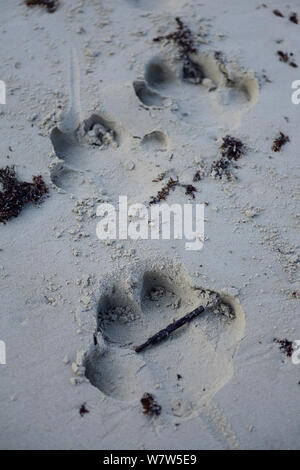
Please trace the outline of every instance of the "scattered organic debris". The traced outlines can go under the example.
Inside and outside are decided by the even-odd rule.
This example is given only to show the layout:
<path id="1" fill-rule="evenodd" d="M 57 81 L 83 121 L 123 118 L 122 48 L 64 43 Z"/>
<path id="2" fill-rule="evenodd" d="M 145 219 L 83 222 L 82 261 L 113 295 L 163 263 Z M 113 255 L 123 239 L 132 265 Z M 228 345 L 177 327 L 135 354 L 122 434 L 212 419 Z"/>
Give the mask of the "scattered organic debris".
<path id="1" fill-rule="evenodd" d="M 188 195 L 192 196 L 193 199 L 195 199 L 195 194 L 193 193 L 197 192 L 197 190 L 193 185 L 189 184 L 183 184 L 179 183 L 179 181 L 178 176 L 175 181 L 172 177 L 170 177 L 166 185 L 158 192 L 156 196 L 152 196 L 150 201 L 149 204 L 151 205 L 156 204 L 163 200 L 167 200 L 166 199 L 169 194 L 171 189 L 174 190 L 176 186 L 180 186 L 186 189 L 185 194 Z M 165 173 L 161 173 L 158 177 L 152 180 L 152 182 L 159 182 L 163 180 L 165 176 Z"/>
<path id="2" fill-rule="evenodd" d="M 193 182 L 199 182 L 201 179 L 201 175 L 199 171 L 197 171 L 193 177 Z"/>
<path id="3" fill-rule="evenodd" d="M 274 15 L 278 16 L 279 17 L 283 17 L 285 16 L 281 13 L 282 12 L 277 9 L 276 9 L 274 10 L 273 11 Z"/>
<path id="4" fill-rule="evenodd" d="M 50 13 L 54 13 L 57 9 L 59 5 L 59 0 L 25 0 L 27 6 L 32 6 L 36 5 L 43 6 L 47 7 L 47 11 Z"/>
<path id="5" fill-rule="evenodd" d="M 290 15 L 289 20 L 292 22 L 296 24 L 299 24 L 298 17 L 296 12 L 294 12 Z"/>
<path id="6" fill-rule="evenodd" d="M 298 66 L 294 61 L 290 61 L 289 64 L 290 66 L 294 68 L 298 68 Z"/>
<path id="7" fill-rule="evenodd" d="M 293 348 L 293 342 L 292 342 L 287 339 L 282 339 L 274 338 L 274 342 L 278 343 L 280 345 L 280 349 L 289 357 L 291 357 L 293 353 L 294 349 Z"/>
<path id="8" fill-rule="evenodd" d="M 279 57 L 279 60 L 283 62 L 288 62 L 289 58 L 289 57 L 288 53 L 284 53 L 283 51 L 279 50 L 278 49 L 277 53 Z"/>
<path id="9" fill-rule="evenodd" d="M 158 192 L 156 196 L 152 196 L 151 199 L 149 203 L 151 205 L 159 203 L 162 200 L 166 200 L 166 199 L 169 194 L 171 189 L 174 190 L 177 185 L 179 184 L 179 181 L 178 176 L 176 180 L 175 180 L 171 177 L 170 177 L 166 185 Z"/>
<path id="10" fill-rule="evenodd" d="M 82 417 L 86 414 L 90 412 L 86 407 L 86 403 L 83 403 L 80 408 L 79 411 L 80 416 Z"/>
<path id="11" fill-rule="evenodd" d="M 291 56 L 292 58 L 294 54 L 292 53 L 288 54 L 288 53 L 281 51 L 283 50 L 278 50 L 277 53 L 281 62 L 287 63 L 291 66 L 295 68 L 299 67 L 298 66 L 292 59 L 291 61 Z"/>
<path id="12" fill-rule="evenodd" d="M 3 191 L 0 191 L 0 222 L 4 223 L 13 217 L 17 217 L 26 203 L 30 202 L 37 203 L 48 191 L 48 190 L 43 180 L 42 176 L 32 176 L 32 183 L 17 181 L 15 170 L 13 166 L 7 167 L 0 169 L 0 181 Z"/>
<path id="13" fill-rule="evenodd" d="M 289 17 L 289 20 L 294 23 L 299 25 L 298 16 L 296 12 L 292 12 Z M 276 16 L 284 18 L 284 14 L 280 11 L 277 9 L 273 10 L 273 12 Z"/>
<path id="14" fill-rule="evenodd" d="M 166 172 L 164 172 L 160 173 L 157 177 L 158 178 L 153 179 L 152 182 L 158 182 L 162 181 L 165 177 L 166 176 Z"/>
<path id="15" fill-rule="evenodd" d="M 160 36 L 153 39 L 153 41 L 158 42 L 162 40 L 173 41 L 179 49 L 180 55 L 183 62 L 183 68 L 182 70 L 184 79 L 194 84 L 198 84 L 201 83 L 204 77 L 201 69 L 199 65 L 194 62 L 190 59 L 189 54 L 197 52 L 194 42 L 193 36 L 191 31 L 183 22 L 179 17 L 175 18 L 177 25 L 177 30 L 164 36 Z"/>
<path id="16" fill-rule="evenodd" d="M 141 399 L 141 402 L 144 410 L 143 411 L 144 414 L 155 415 L 157 416 L 161 414 L 161 406 L 157 403 L 152 394 L 148 393 L 145 393 Z"/>
<path id="17" fill-rule="evenodd" d="M 275 139 L 273 144 L 272 149 L 274 152 L 278 152 L 281 150 L 282 146 L 286 144 L 286 143 L 290 141 L 289 137 L 287 136 L 282 132 L 280 132 L 280 136 L 279 137 Z"/>
<path id="18" fill-rule="evenodd" d="M 213 162 L 211 168 L 210 173 L 213 177 L 221 179 L 225 175 L 229 179 L 231 179 L 230 167 L 233 160 L 236 161 L 244 155 L 245 151 L 245 146 L 242 141 L 233 137 L 227 135 L 223 138 L 223 142 L 220 147 L 221 151 L 221 158 L 218 160 Z"/>
<path id="19" fill-rule="evenodd" d="M 243 143 L 238 139 L 235 138 L 228 135 L 227 135 L 223 138 L 223 142 L 220 148 L 222 149 L 222 157 L 225 157 L 230 160 L 234 159 L 236 161 L 243 155 L 245 151 L 245 147 Z"/>
<path id="20" fill-rule="evenodd" d="M 171 333 L 172 333 L 178 329 L 182 326 L 191 321 L 195 318 L 205 310 L 203 306 L 200 306 L 195 309 L 178 320 L 170 324 L 165 328 L 161 330 L 157 333 L 148 339 L 146 342 L 135 348 L 135 352 L 139 353 L 148 347 L 156 344 L 169 337 Z"/>
<path id="21" fill-rule="evenodd" d="M 195 198 L 195 194 L 193 193 L 198 191 L 197 190 L 193 185 L 190 184 L 186 185 L 180 185 L 186 189 L 186 190 L 185 194 L 187 195 L 191 195 L 194 200 Z"/>
<path id="22" fill-rule="evenodd" d="M 164 36 L 160 36 L 153 39 L 154 42 L 158 42 L 165 39 L 165 40 L 170 41 L 170 40 L 174 41 L 180 50 L 181 53 L 186 54 L 191 53 L 195 53 L 196 49 L 193 38 L 191 30 L 187 27 L 179 17 L 175 18 L 177 25 L 177 30 Z"/>

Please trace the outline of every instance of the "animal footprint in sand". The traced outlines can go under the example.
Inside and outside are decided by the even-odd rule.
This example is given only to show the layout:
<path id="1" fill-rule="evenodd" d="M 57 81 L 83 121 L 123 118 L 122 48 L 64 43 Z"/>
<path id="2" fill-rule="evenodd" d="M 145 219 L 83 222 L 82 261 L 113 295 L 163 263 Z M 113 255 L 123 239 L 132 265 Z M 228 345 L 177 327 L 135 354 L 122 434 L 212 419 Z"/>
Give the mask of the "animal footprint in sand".
<path id="1" fill-rule="evenodd" d="M 129 171 L 135 167 L 136 161 L 124 160 L 124 154 L 130 155 L 143 138 L 131 135 L 118 121 L 103 113 L 95 111 L 91 116 L 84 120 L 82 118 L 83 113 L 80 102 L 80 69 L 76 51 L 72 50 L 70 73 L 70 105 L 60 122 L 51 132 L 50 138 L 56 158 L 51 167 L 51 178 L 54 185 L 65 191 L 82 198 L 94 196 L 98 197 L 104 187 L 102 183 L 105 179 L 106 186 L 117 189 L 130 197 L 130 190 L 126 184 L 127 178 L 124 178 L 124 169 Z M 144 147 L 157 146 L 157 139 L 162 143 L 162 138 L 158 131 L 153 138 L 143 143 Z M 141 192 L 145 189 L 145 184 L 141 181 L 140 185 L 134 181 L 135 185 L 131 185 Z M 145 171 L 145 165 L 143 161 L 139 169 Z M 144 198 L 149 199 L 148 193 Z M 151 193 L 151 187 L 147 192 Z"/>
<path id="2" fill-rule="evenodd" d="M 82 197 L 94 194 L 97 188 L 101 187 L 101 177 L 103 172 L 110 163 L 113 157 L 113 153 L 117 151 L 126 134 L 122 128 L 112 121 L 104 118 L 97 114 L 94 114 L 81 123 L 74 129 L 70 131 L 62 130 L 58 127 L 54 128 L 50 135 L 51 142 L 56 156 L 58 160 L 52 169 L 51 174 L 52 182 L 58 187 L 66 191 Z"/>
<path id="3" fill-rule="evenodd" d="M 133 197 L 136 189 L 139 194 L 145 194 L 145 201 L 149 200 L 152 190 L 151 177 L 145 185 L 144 178 L 136 177 L 131 185 L 129 173 L 124 178 L 124 170 L 130 171 L 135 168 L 135 174 L 143 176 L 146 170 L 152 173 L 154 178 L 156 171 L 156 166 L 152 164 L 150 160 L 146 163 L 143 159 L 137 157 L 134 161 L 132 159 L 136 149 L 139 148 L 141 157 L 145 154 L 150 154 L 154 152 L 163 152 L 169 150 L 169 140 L 167 135 L 161 131 L 155 130 L 138 139 L 130 134 L 113 120 L 104 118 L 98 114 L 94 114 L 89 118 L 82 122 L 74 129 L 70 131 L 55 127 L 51 132 L 50 137 L 56 158 L 51 170 L 51 180 L 56 186 L 65 191 L 81 198 L 99 196 L 98 192 L 103 188 L 103 182 L 112 189 L 117 188 L 120 194 L 127 194 L 128 198 Z M 130 155 L 130 160 L 124 159 L 124 154 Z"/>
<path id="4" fill-rule="evenodd" d="M 106 395 L 124 401 L 133 401 L 141 398 L 145 391 L 154 393 L 165 411 L 184 417 L 192 415 L 212 397 L 233 375 L 233 357 L 242 335 L 244 327 L 244 316 L 239 303 L 232 297 L 193 286 L 183 268 L 167 262 L 164 266 L 157 268 L 152 266 L 136 275 L 130 287 L 108 282 L 101 296 L 97 313 L 98 330 L 95 342 L 86 357 L 86 375 L 90 382 Z M 157 332 L 202 304 L 206 310 L 190 323 L 183 326 L 163 341 L 138 353 L 135 352 L 135 347 Z"/>
<path id="5" fill-rule="evenodd" d="M 259 88 L 258 83 L 253 73 L 243 71 L 235 67 L 230 71 L 219 54 L 212 56 L 206 53 L 196 53 L 189 53 L 186 60 L 178 59 L 168 60 L 162 55 L 155 56 L 147 64 L 145 70 L 145 80 L 136 81 L 133 85 L 137 97 L 144 106 L 161 108 L 168 106 L 176 116 L 190 124 L 207 127 L 224 126 L 230 129 L 237 127 L 240 123 L 243 115 L 255 104 L 259 95 Z M 170 107 L 170 100 L 174 102 Z"/>

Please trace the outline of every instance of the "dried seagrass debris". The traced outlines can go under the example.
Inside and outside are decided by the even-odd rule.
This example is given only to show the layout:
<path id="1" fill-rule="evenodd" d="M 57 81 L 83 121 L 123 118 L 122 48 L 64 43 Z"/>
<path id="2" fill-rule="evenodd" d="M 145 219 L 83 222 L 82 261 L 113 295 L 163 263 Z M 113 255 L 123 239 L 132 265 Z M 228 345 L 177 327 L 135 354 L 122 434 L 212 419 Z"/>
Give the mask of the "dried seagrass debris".
<path id="1" fill-rule="evenodd" d="M 227 179 L 231 179 L 232 176 L 230 170 L 233 161 L 239 160 L 244 154 L 246 150 L 245 146 L 242 141 L 231 136 L 227 135 L 223 138 L 223 142 L 220 147 L 221 151 L 221 158 L 213 162 L 211 166 L 210 173 L 214 178 L 221 179 L 225 176 Z"/>
<path id="2" fill-rule="evenodd" d="M 165 179 L 166 173 L 167 172 L 163 172 L 159 174 L 156 178 L 152 179 L 152 182 L 159 182 L 163 181 L 164 177 Z"/>
<path id="3" fill-rule="evenodd" d="M 299 24 L 299 22 L 298 17 L 296 12 L 294 12 L 289 16 L 289 20 L 295 24 Z"/>
<path id="4" fill-rule="evenodd" d="M 200 66 L 190 59 L 189 54 L 197 52 L 194 42 L 193 35 L 191 31 L 183 22 L 179 17 L 175 18 L 177 25 L 177 30 L 164 36 L 160 36 L 153 39 L 153 41 L 158 42 L 163 41 L 161 40 L 173 41 L 178 48 L 183 65 L 182 71 L 184 80 L 186 80 L 194 84 L 202 83 L 204 77 Z"/>
<path id="5" fill-rule="evenodd" d="M 154 42 L 158 42 L 163 40 L 172 41 L 176 44 L 182 54 L 195 53 L 197 49 L 196 48 L 194 43 L 193 36 L 191 31 L 183 22 L 179 17 L 176 17 L 175 20 L 177 24 L 177 30 L 164 36 L 160 36 L 153 39 Z"/>
<path id="6" fill-rule="evenodd" d="M 54 13 L 57 9 L 59 5 L 59 0 L 25 0 L 27 6 L 36 6 L 34 5 L 44 6 L 46 7 L 48 12 L 50 13 Z"/>
<path id="7" fill-rule="evenodd" d="M 182 184 L 181 186 L 185 188 L 186 189 L 185 194 L 188 195 L 192 196 L 193 199 L 195 199 L 195 194 L 193 193 L 198 191 L 197 190 L 193 185 L 189 184 L 186 185 Z"/>
<path id="8" fill-rule="evenodd" d="M 79 411 L 80 416 L 82 417 L 86 414 L 90 412 L 86 407 L 86 403 L 83 403 L 80 408 Z"/>
<path id="9" fill-rule="evenodd" d="M 222 152 L 222 156 L 227 158 L 230 160 L 234 159 L 236 161 L 243 155 L 245 151 L 245 147 L 243 143 L 238 139 L 235 138 L 228 135 L 227 135 L 223 138 L 223 142 L 220 148 L 221 148 Z"/>
<path id="10" fill-rule="evenodd" d="M 166 185 L 158 192 L 156 196 L 152 196 L 149 203 L 151 205 L 159 203 L 162 200 L 166 200 L 167 196 L 169 195 L 170 191 L 175 189 L 175 188 L 179 183 L 179 181 L 178 176 L 176 180 L 175 180 L 171 177 L 170 177 Z"/>
<path id="11" fill-rule="evenodd" d="M 41 201 L 43 196 L 49 192 L 43 180 L 42 176 L 32 176 L 32 183 L 17 181 L 15 170 L 13 166 L 9 166 L 0 169 L 0 183 L 2 186 L 2 193 L 0 190 L 0 222 L 4 223 L 13 217 L 17 217 L 26 203 L 32 202 L 36 204 Z"/>
<path id="12" fill-rule="evenodd" d="M 295 68 L 299 67 L 298 66 L 291 58 L 295 55 L 292 53 L 283 52 L 282 50 L 278 50 L 277 53 L 278 56 L 280 61 L 286 63 L 287 63 L 291 66 Z"/>
<path id="13" fill-rule="evenodd" d="M 279 137 L 274 140 L 273 144 L 272 149 L 274 152 L 278 152 L 281 150 L 282 146 L 286 144 L 286 143 L 290 141 L 289 137 L 282 132 L 281 131 Z"/>
<path id="14" fill-rule="evenodd" d="M 297 13 L 296 12 L 292 12 L 289 16 L 289 20 L 295 24 L 299 24 L 298 17 Z M 282 12 L 280 10 L 276 9 L 274 10 L 273 11 L 274 15 L 284 18 L 284 16 Z"/>
<path id="15" fill-rule="evenodd" d="M 153 395 L 149 393 L 145 393 L 141 399 L 141 403 L 143 407 L 143 413 L 146 414 L 151 415 L 155 415 L 157 416 L 161 414 L 161 407 L 157 402 L 153 396 Z"/>
<path id="16" fill-rule="evenodd" d="M 197 192 L 197 189 L 191 184 L 184 184 L 180 183 L 178 177 L 174 180 L 171 176 L 168 181 L 157 194 L 156 196 L 152 196 L 149 203 L 151 205 L 160 203 L 162 200 L 166 200 L 167 196 L 169 195 L 171 190 L 175 190 L 176 186 L 179 186 L 185 188 L 185 194 L 192 197 L 194 200 L 195 198 L 195 194 L 193 193 Z M 162 181 L 165 176 L 165 173 L 161 173 L 158 177 L 152 180 L 152 182 L 157 182 Z"/>
<path id="17" fill-rule="evenodd" d="M 293 353 L 294 349 L 293 346 L 293 342 L 292 342 L 287 339 L 282 339 L 274 338 L 274 342 L 275 342 L 280 345 L 280 350 L 281 350 L 289 357 L 291 357 Z"/>
<path id="18" fill-rule="evenodd" d="M 277 53 L 279 57 L 279 60 L 283 62 L 288 62 L 289 58 L 289 57 L 288 53 L 286 53 L 280 50 L 278 50 Z"/>
<path id="19" fill-rule="evenodd" d="M 273 11 L 274 15 L 279 16 L 277 17 L 282 17 L 283 19 L 284 16 L 281 12 L 280 10 L 276 9 L 274 10 Z"/>

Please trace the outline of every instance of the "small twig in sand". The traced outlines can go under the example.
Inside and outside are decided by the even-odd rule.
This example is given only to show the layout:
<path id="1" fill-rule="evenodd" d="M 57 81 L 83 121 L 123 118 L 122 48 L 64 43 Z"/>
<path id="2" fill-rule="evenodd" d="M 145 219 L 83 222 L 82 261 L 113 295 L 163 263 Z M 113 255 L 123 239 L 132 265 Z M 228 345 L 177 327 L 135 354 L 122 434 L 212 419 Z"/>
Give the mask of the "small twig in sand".
<path id="1" fill-rule="evenodd" d="M 148 339 L 146 342 L 135 348 L 135 352 L 139 353 L 151 345 L 151 346 L 167 338 L 172 333 L 179 328 L 185 324 L 191 321 L 195 318 L 205 310 L 203 306 L 199 306 L 191 312 L 186 315 L 180 319 L 172 323 Z"/>

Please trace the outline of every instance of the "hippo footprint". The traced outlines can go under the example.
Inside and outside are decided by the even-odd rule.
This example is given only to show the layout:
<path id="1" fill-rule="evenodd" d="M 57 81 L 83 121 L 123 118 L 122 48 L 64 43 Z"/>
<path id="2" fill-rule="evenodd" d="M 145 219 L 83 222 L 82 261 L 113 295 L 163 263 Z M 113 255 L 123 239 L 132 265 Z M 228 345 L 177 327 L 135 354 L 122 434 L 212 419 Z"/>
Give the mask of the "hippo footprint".
<path id="1" fill-rule="evenodd" d="M 161 131 L 154 131 L 152 136 L 143 140 L 143 136 L 139 137 L 131 135 L 117 120 L 106 114 L 96 111 L 85 119 L 81 119 L 83 114 L 80 102 L 80 69 L 76 51 L 72 50 L 70 73 L 70 107 L 65 113 L 58 126 L 51 131 L 50 138 L 56 159 L 51 166 L 51 179 L 54 185 L 66 192 L 71 193 L 75 196 L 82 197 L 98 196 L 102 189 L 104 180 L 107 186 L 121 190 L 130 197 L 130 191 L 126 186 L 127 180 L 124 176 L 124 169 L 129 171 L 136 167 L 136 160 L 132 161 L 132 155 L 142 142 L 144 149 L 166 147 L 167 137 L 163 140 Z M 146 187 L 141 177 L 130 187 L 138 189 L 140 193 L 145 190 L 148 200 L 153 188 Z M 141 161 L 137 170 L 141 174 L 152 170 L 154 176 L 157 171 Z M 124 159 L 124 155 L 130 155 L 130 160 Z"/>
<path id="2" fill-rule="evenodd" d="M 247 73 L 237 68 L 231 71 L 225 65 L 218 56 L 213 57 L 205 53 L 194 53 L 190 55 L 187 63 L 176 60 L 172 61 L 161 55 L 154 56 L 146 65 L 144 80 L 136 81 L 133 85 L 137 97 L 146 107 L 161 107 L 170 106 L 168 98 L 173 100 L 172 112 L 177 116 L 179 120 L 183 120 L 190 124 L 199 125 L 203 119 L 204 127 L 225 126 L 229 128 L 234 128 L 240 124 L 242 116 L 254 105 L 258 98 L 259 92 L 258 82 L 252 73 Z"/>
<path id="3" fill-rule="evenodd" d="M 140 399 L 145 391 L 154 393 L 166 412 L 178 416 L 187 417 L 191 415 L 212 398 L 215 393 L 229 380 L 233 373 L 232 358 L 241 338 L 244 326 L 244 318 L 240 305 L 234 298 L 198 287 L 192 286 L 187 274 L 182 267 L 167 262 L 159 268 L 151 266 L 139 274 L 132 289 L 124 288 L 120 284 L 112 283 L 101 296 L 98 307 L 97 316 L 98 329 L 94 343 L 86 357 L 86 375 L 90 382 L 106 395 L 122 401 L 134 401 Z M 135 347 L 163 328 L 200 305 L 204 305 L 205 311 L 190 323 L 180 328 L 164 341 L 146 349 L 140 353 L 135 353 Z"/>

